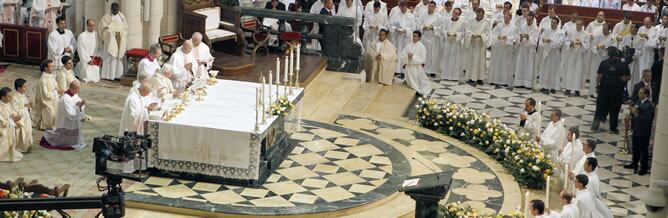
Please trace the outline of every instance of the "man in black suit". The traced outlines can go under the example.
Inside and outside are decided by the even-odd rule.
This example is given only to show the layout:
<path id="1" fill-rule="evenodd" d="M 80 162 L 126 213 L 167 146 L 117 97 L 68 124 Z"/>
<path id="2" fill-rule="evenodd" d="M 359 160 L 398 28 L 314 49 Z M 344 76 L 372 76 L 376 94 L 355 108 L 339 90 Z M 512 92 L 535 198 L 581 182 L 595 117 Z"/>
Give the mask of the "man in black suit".
<path id="1" fill-rule="evenodd" d="M 267 2 L 265 6 L 265 9 L 278 10 L 285 11 L 286 9 L 286 8 L 285 4 L 277 0 L 272 0 L 268 2 Z"/>
<path id="2" fill-rule="evenodd" d="M 643 72 L 641 81 L 634 85 L 632 94 L 631 95 L 631 100 L 633 104 L 637 104 L 640 100 L 638 94 L 641 88 L 648 87 L 650 91 L 649 95 L 648 93 L 648 97 L 654 104 L 655 102 L 654 95 L 656 91 L 656 87 L 652 82 L 652 75 L 651 71 L 646 69 Z"/>
<path id="3" fill-rule="evenodd" d="M 649 87 L 642 87 L 638 94 L 640 101 L 633 107 L 631 107 L 632 119 L 632 127 L 633 133 L 632 140 L 632 162 L 623 168 L 634 169 L 634 173 L 638 173 L 640 176 L 647 174 L 649 167 L 649 163 L 648 158 L 649 152 L 648 150 L 652 127 L 652 123 L 655 115 L 655 108 L 653 103 L 649 99 Z M 638 166 L 641 169 L 638 171 Z"/>
<path id="4" fill-rule="evenodd" d="M 329 16 L 335 15 L 334 6 L 333 0 L 326 0 L 324 6 L 320 11 L 319 14 L 324 15 L 331 15 Z"/>

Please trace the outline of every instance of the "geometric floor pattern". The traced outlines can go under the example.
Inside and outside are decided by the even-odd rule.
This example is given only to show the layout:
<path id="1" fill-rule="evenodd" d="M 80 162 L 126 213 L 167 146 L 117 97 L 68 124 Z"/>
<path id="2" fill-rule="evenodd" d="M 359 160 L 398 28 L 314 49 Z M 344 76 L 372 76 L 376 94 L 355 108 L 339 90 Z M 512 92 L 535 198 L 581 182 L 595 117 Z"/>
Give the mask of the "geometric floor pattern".
<path id="1" fill-rule="evenodd" d="M 477 209 L 484 214 L 496 214 L 504 204 L 504 191 L 498 176 L 483 162 L 457 147 L 447 142 L 414 130 L 371 119 L 349 115 L 340 115 L 335 123 L 348 128 L 358 129 L 370 134 L 401 144 L 414 151 L 440 168 L 443 174 L 452 178 L 449 195 L 445 202 L 460 202 L 471 206 Z"/>
<path id="2" fill-rule="evenodd" d="M 494 118 L 498 118 L 505 124 L 516 130 L 520 121 L 518 115 L 523 109 L 523 103 L 526 98 L 530 97 L 543 102 L 543 128 L 547 126 L 552 107 L 561 109 L 564 115 L 565 122 L 568 127 L 579 126 L 582 138 L 589 139 L 595 139 L 598 143 L 596 154 L 599 164 L 598 173 L 602 183 L 600 187 L 606 202 L 610 207 L 616 217 L 642 217 L 646 212 L 644 205 L 639 199 L 646 191 L 649 184 L 649 175 L 642 176 L 634 175 L 631 170 L 625 169 L 621 166 L 630 161 L 631 155 L 618 153 L 622 150 L 626 150 L 623 136 L 609 133 L 607 123 L 602 123 L 601 130 L 593 132 L 590 128 L 595 108 L 595 99 L 583 97 L 572 97 L 566 96 L 561 93 L 546 95 L 542 93 L 520 88 L 504 88 L 486 84 L 474 86 L 462 82 L 442 80 L 443 81 L 432 83 L 435 89 L 430 98 L 462 104 L 479 112 L 487 113 Z M 629 113 L 626 105 L 620 114 L 620 132 L 624 132 L 621 122 L 622 114 Z M 412 112 L 406 112 L 409 118 L 414 119 L 414 108 Z"/>
<path id="3" fill-rule="evenodd" d="M 289 143 L 297 144 L 288 157 L 261 187 L 251 188 L 157 177 L 151 177 L 142 183 L 136 182 L 126 190 L 126 200 L 225 213 L 263 215 L 279 215 L 324 212 L 359 206 L 388 196 L 396 192 L 402 181 L 410 175 L 409 165 L 405 157 L 390 145 L 367 135 L 338 126 L 305 120 L 302 126 L 302 130 L 292 134 Z"/>

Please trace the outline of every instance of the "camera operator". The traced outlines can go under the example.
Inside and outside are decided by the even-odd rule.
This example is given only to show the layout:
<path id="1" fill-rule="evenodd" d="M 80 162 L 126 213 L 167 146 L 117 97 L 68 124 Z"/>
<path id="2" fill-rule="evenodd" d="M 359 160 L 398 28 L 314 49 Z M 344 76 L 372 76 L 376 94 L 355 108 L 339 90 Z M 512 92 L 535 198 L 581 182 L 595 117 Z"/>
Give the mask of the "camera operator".
<path id="1" fill-rule="evenodd" d="M 601 62 L 597 70 L 598 94 L 594 119 L 591 129 L 594 130 L 599 130 L 600 122 L 610 115 L 610 132 L 614 134 L 618 134 L 618 119 L 623 99 L 624 90 L 630 77 L 630 71 L 628 63 L 622 62 L 622 54 L 620 50 L 613 46 L 608 48 L 608 59 Z"/>

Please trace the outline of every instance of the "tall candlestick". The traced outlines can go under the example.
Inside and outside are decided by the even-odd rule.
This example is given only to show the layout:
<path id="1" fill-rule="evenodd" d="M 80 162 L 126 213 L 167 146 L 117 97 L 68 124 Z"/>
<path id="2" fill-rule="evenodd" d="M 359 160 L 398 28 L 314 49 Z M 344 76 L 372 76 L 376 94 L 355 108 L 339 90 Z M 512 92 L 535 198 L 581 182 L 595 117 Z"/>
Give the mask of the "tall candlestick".
<path id="1" fill-rule="evenodd" d="M 301 43 L 297 44 L 297 51 L 296 53 L 297 57 L 296 66 L 298 70 L 300 66 L 300 62 L 301 52 L 300 54 L 301 48 Z"/>
<path id="2" fill-rule="evenodd" d="M 568 187 L 568 180 L 569 180 L 568 176 L 568 172 L 570 172 L 569 168 L 569 164 L 567 163 L 565 166 L 564 174 L 565 172 L 564 181 L 564 185 L 563 189 L 565 190 L 569 190 Z"/>
<path id="3" fill-rule="evenodd" d="M 279 84 L 280 82 L 279 75 L 280 77 L 280 57 L 277 57 L 276 60 L 276 71 L 277 75 L 276 80 L 276 84 Z M 271 81 L 271 76 L 270 79 Z"/>
<path id="4" fill-rule="evenodd" d="M 542 117 L 542 110 L 541 112 L 542 105 L 541 101 L 538 101 L 537 111 L 538 113 L 538 121 L 539 121 L 537 126 L 536 133 L 537 136 L 541 136 Z"/>
<path id="5" fill-rule="evenodd" d="M 288 77 L 289 65 L 289 58 L 288 60 L 289 56 L 287 55 L 285 56 L 284 65 L 284 79 L 282 80 L 287 81 Z M 287 84 L 283 84 L 286 85 L 287 87 Z"/>
<path id="6" fill-rule="evenodd" d="M 258 121 L 259 116 L 258 112 L 259 104 L 259 88 L 260 87 L 256 88 L 256 96 L 255 119 L 255 132 L 259 132 L 259 119 Z"/>
<path id="7" fill-rule="evenodd" d="M 269 108 L 271 108 L 271 104 L 273 103 L 272 100 L 272 93 L 271 89 L 272 83 L 272 73 L 273 72 L 269 71 L 269 75 L 268 80 L 269 81 L 268 88 L 268 100 Z"/>
<path id="8" fill-rule="evenodd" d="M 293 49 L 290 50 L 290 63 L 289 78 L 290 84 L 291 82 L 289 89 L 289 95 L 293 95 L 293 88 L 294 84 L 293 80 L 294 64 L 294 54 Z"/>
<path id="9" fill-rule="evenodd" d="M 550 192 L 550 182 L 551 176 L 548 176 L 546 182 L 546 190 L 545 207 L 548 208 L 549 208 Z"/>
<path id="10" fill-rule="evenodd" d="M 527 191 L 525 195 L 524 210 L 524 217 L 529 217 L 529 191 Z"/>
<path id="11" fill-rule="evenodd" d="M 562 128 L 560 128 L 559 137 L 559 145 L 561 146 L 561 150 L 563 150 L 565 146 L 565 142 L 564 138 L 566 135 L 565 131 L 564 133 L 566 127 L 564 118 L 562 118 L 561 121 Z"/>
<path id="12" fill-rule="evenodd" d="M 268 103 L 264 100 L 266 100 L 265 89 L 266 81 L 265 83 L 265 78 L 263 75 L 262 79 L 261 94 L 262 104 L 262 108 L 261 112 L 262 116 L 262 125 L 265 125 L 266 123 L 266 112 L 265 114 L 266 109 L 265 105 Z"/>

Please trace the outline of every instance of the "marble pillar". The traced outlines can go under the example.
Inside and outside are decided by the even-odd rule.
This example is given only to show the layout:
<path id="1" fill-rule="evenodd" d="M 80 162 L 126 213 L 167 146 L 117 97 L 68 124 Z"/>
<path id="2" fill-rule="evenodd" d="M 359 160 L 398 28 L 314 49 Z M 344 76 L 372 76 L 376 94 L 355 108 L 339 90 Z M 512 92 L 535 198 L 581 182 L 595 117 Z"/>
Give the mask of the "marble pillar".
<path id="1" fill-rule="evenodd" d="M 652 158 L 650 181 L 651 181 L 649 190 L 643 201 L 648 206 L 655 206 L 654 210 L 658 201 L 663 203 L 661 210 L 654 211 L 652 207 L 647 207 L 648 209 L 647 217 L 650 218 L 663 218 L 667 217 L 666 199 L 668 198 L 668 158 L 664 155 L 668 153 L 668 128 L 659 128 L 668 126 L 668 79 L 664 76 L 660 84 L 659 103 L 657 107 L 656 118 L 656 122 L 653 153 L 655 158 Z M 668 51 L 664 55 L 663 70 L 662 74 L 665 75 L 668 73 L 668 62 L 665 61 L 668 56 Z"/>
<path id="2" fill-rule="evenodd" d="M 84 17 L 86 21 L 88 19 L 93 19 L 97 22 L 99 22 L 100 18 L 105 14 L 105 7 L 108 7 L 107 6 L 104 1 L 94 1 L 89 0 L 85 1 L 76 1 L 79 2 L 83 2 L 83 10 L 79 11 L 77 11 L 77 17 Z"/>
<path id="3" fill-rule="evenodd" d="M 161 30 L 161 35 L 166 35 L 173 34 L 177 32 L 177 1 L 167 1 L 164 5 L 164 11 L 165 17 L 163 17 L 163 24 Z"/>
<path id="4" fill-rule="evenodd" d="M 133 48 L 144 48 L 143 42 L 144 42 L 143 32 L 142 13 L 142 6 L 141 1 L 137 0 L 124 0 L 120 2 L 121 11 L 125 14 L 127 20 L 128 26 L 127 49 L 129 50 Z"/>
<path id="5" fill-rule="evenodd" d="M 150 17 L 148 24 L 148 31 L 147 47 L 153 44 L 158 43 L 158 39 L 161 34 L 160 30 L 161 28 L 161 24 L 163 16 L 163 10 L 164 6 L 162 0 L 150 0 L 150 9 L 149 13 Z"/>

